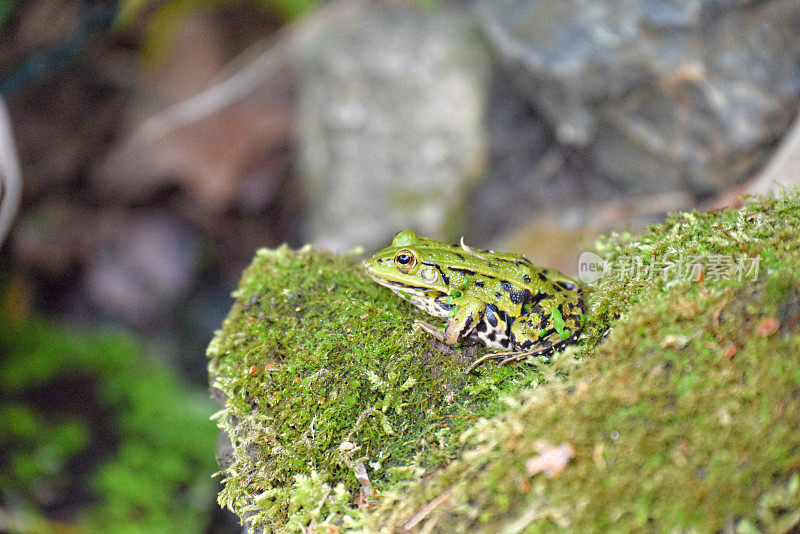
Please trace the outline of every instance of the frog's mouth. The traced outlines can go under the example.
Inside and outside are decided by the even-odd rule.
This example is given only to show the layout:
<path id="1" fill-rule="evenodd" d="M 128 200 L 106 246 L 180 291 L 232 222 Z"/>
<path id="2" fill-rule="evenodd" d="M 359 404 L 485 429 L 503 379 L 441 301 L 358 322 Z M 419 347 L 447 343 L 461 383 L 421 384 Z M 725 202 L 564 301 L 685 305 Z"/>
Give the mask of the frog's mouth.
<path id="1" fill-rule="evenodd" d="M 382 277 L 375 273 L 370 269 L 369 264 L 364 264 L 365 271 L 368 276 L 377 283 L 394 291 L 400 291 L 415 294 L 421 296 L 426 295 L 430 290 L 430 288 L 420 286 L 416 286 Z"/>

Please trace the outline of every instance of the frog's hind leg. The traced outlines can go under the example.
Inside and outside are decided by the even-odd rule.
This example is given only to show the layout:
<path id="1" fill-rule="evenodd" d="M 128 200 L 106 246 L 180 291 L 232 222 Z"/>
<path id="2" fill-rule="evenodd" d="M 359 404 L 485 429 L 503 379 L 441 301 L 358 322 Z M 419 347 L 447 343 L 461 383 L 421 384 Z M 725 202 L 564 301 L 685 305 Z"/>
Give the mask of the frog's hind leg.
<path id="1" fill-rule="evenodd" d="M 500 359 L 499 365 L 503 365 L 528 358 L 532 356 L 540 356 L 545 355 L 561 347 L 570 343 L 576 339 L 580 332 L 576 331 L 561 341 L 560 337 L 549 340 L 546 338 L 537 343 L 532 346 L 518 350 L 486 354 L 472 362 L 466 371 L 468 375 L 474 368 L 489 360 Z"/>

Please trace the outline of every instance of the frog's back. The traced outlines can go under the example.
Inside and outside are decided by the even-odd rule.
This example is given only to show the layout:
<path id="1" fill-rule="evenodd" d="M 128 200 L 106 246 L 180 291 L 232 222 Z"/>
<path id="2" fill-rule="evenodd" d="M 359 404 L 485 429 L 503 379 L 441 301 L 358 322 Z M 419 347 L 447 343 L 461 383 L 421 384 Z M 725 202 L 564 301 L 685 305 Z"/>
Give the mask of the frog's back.
<path id="1" fill-rule="evenodd" d="M 534 294 L 540 290 L 550 293 L 564 289 L 571 291 L 576 291 L 580 288 L 573 280 L 557 270 L 537 267 L 524 255 L 509 253 L 500 253 L 487 251 L 489 261 L 487 267 L 487 274 L 491 274 L 499 279 L 506 279 L 513 284 L 518 285 L 523 289 L 528 289 Z M 559 286 L 559 290 L 553 286 Z"/>

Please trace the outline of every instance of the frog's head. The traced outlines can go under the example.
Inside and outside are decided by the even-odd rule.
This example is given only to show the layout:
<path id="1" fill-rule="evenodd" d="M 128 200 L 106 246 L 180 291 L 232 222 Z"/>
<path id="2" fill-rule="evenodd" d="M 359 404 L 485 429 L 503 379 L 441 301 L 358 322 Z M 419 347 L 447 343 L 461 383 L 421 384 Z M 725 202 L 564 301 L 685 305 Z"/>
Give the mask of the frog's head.
<path id="1" fill-rule="evenodd" d="M 364 268 L 367 274 L 378 283 L 396 291 L 402 291 L 418 294 L 426 294 L 432 291 L 449 294 L 450 290 L 442 278 L 440 268 L 436 262 L 425 256 L 430 254 L 430 244 L 433 240 L 421 238 L 412 230 L 403 230 L 395 236 L 390 246 L 376 253 L 364 263 Z"/>

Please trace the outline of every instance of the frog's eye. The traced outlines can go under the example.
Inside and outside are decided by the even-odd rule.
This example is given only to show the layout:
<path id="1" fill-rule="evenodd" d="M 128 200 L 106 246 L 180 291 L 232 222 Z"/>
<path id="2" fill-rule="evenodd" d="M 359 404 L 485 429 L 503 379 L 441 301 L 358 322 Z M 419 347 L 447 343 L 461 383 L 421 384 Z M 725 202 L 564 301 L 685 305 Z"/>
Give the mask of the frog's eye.
<path id="1" fill-rule="evenodd" d="M 429 266 L 422 269 L 419 274 L 422 279 L 426 281 L 431 283 L 436 281 L 438 276 L 436 269 Z"/>
<path id="2" fill-rule="evenodd" d="M 405 250 L 401 250 L 395 255 L 394 260 L 399 270 L 406 272 L 410 270 L 416 263 L 416 258 L 413 252 L 403 249 Z"/>

